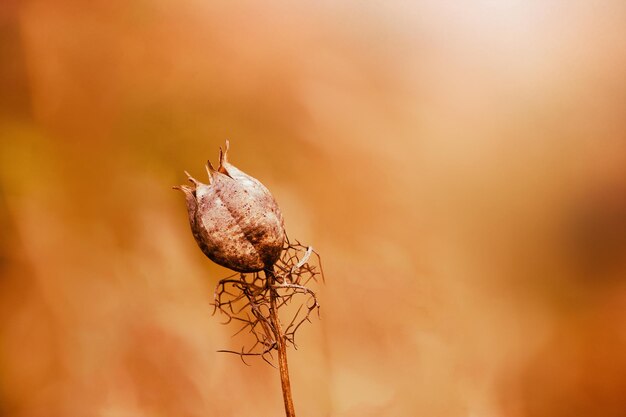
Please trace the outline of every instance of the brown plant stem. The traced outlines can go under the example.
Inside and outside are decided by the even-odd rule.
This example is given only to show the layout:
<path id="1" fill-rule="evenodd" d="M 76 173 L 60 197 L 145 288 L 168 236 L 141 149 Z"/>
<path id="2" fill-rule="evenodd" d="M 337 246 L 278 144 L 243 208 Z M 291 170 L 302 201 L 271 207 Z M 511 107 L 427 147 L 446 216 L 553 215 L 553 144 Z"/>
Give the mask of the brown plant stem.
<path id="1" fill-rule="evenodd" d="M 265 271 L 268 285 L 270 285 L 270 319 L 272 326 L 275 340 L 277 345 L 279 369 L 280 377 L 285 409 L 286 417 L 295 417 L 295 411 L 293 403 L 290 380 L 288 368 L 286 342 L 285 337 L 278 314 L 277 301 L 278 295 L 272 287 L 276 284 L 276 278 L 272 267 Z"/>

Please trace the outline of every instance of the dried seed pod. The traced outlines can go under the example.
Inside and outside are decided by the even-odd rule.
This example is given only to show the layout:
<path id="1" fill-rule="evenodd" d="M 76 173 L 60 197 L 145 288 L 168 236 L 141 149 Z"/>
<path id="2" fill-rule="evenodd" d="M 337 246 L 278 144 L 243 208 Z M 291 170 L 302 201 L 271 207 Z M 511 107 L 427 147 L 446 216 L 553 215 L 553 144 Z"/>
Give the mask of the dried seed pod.
<path id="1" fill-rule="evenodd" d="M 209 178 L 209 184 L 203 184 L 187 174 L 192 186 L 184 185 L 173 187 L 185 193 L 191 229 L 197 243 L 205 255 L 218 264 L 239 272 L 256 272 L 272 266 L 279 258 L 284 244 L 285 236 L 282 214 L 275 200 L 267 188 L 256 179 L 246 174 L 228 162 L 229 143 L 227 140 L 225 153 L 220 148 L 220 165 L 216 171 L 209 161 L 206 167 Z"/>

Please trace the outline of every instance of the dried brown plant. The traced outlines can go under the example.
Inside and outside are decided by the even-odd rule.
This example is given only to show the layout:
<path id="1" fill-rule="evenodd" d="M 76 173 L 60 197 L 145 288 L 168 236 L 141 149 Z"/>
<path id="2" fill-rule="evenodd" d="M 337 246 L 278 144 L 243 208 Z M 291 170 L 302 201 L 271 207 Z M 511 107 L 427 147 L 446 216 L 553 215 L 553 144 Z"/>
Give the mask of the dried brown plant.
<path id="1" fill-rule="evenodd" d="M 191 231 L 198 245 L 205 255 L 217 263 L 238 272 L 219 281 L 214 294 L 214 313 L 218 311 L 227 316 L 226 324 L 234 320 L 242 325 L 236 334 L 248 331 L 253 337 L 253 344 L 238 351 L 221 350 L 239 355 L 243 361 L 246 356 L 258 356 L 273 366 L 273 351 L 277 353 L 286 417 L 295 417 L 287 359 L 287 348 L 289 344 L 296 347 L 295 338 L 296 332 L 305 321 L 310 321 L 311 314 L 320 309 L 317 296 L 307 285 L 323 276 L 319 255 L 311 248 L 298 243 L 290 243 L 285 232 L 282 214 L 273 196 L 261 182 L 236 168 L 228 161 L 229 141 L 224 151 L 220 150 L 219 166 L 216 170 L 209 161 L 206 168 L 210 184 L 205 184 L 186 174 L 192 185 L 184 185 L 173 187 L 185 193 Z M 278 312 L 297 302 L 301 304 L 284 327 Z M 308 262 L 314 254 L 314 262 Z"/>

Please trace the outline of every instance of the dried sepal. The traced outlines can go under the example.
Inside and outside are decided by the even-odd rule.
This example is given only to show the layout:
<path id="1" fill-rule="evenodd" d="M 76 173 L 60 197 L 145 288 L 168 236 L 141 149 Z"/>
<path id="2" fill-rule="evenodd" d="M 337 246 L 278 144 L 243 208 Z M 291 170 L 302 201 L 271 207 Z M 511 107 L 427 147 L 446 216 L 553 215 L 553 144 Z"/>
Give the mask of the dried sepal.
<path id="1" fill-rule="evenodd" d="M 316 293 L 307 286 L 324 279 L 320 256 L 310 247 L 296 242 L 287 244 L 279 260 L 274 266 L 274 272 L 243 274 L 233 274 L 219 281 L 214 291 L 214 313 L 225 316 L 225 324 L 235 323 L 238 327 L 233 336 L 242 335 L 247 342 L 240 350 L 219 350 L 223 352 L 239 355 L 245 364 L 245 357 L 258 356 L 274 367 L 272 353 L 278 351 L 278 338 L 283 338 L 287 345 L 296 347 L 296 333 L 304 323 L 310 322 L 312 317 L 319 315 L 320 307 Z M 278 336 L 272 324 L 271 311 L 272 299 L 274 297 L 277 311 L 289 305 L 293 306 L 282 328 L 282 333 Z"/>

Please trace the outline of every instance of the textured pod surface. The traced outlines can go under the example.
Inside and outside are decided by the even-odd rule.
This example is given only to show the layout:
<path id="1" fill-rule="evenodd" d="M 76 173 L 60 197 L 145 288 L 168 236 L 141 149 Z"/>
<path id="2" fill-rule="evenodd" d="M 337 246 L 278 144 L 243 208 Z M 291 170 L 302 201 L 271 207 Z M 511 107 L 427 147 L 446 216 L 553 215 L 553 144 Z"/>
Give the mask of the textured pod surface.
<path id="1" fill-rule="evenodd" d="M 193 186 L 182 185 L 175 188 L 185 192 L 191 229 L 197 243 L 205 255 L 218 264 L 239 272 L 252 272 L 259 271 L 274 264 L 280 257 L 285 238 L 282 214 L 275 200 L 267 188 L 257 180 L 238 169 L 228 162 L 229 143 L 227 141 L 225 153 L 220 152 L 220 165 L 216 171 L 208 162 L 209 184 L 203 184 L 187 174 Z"/>

